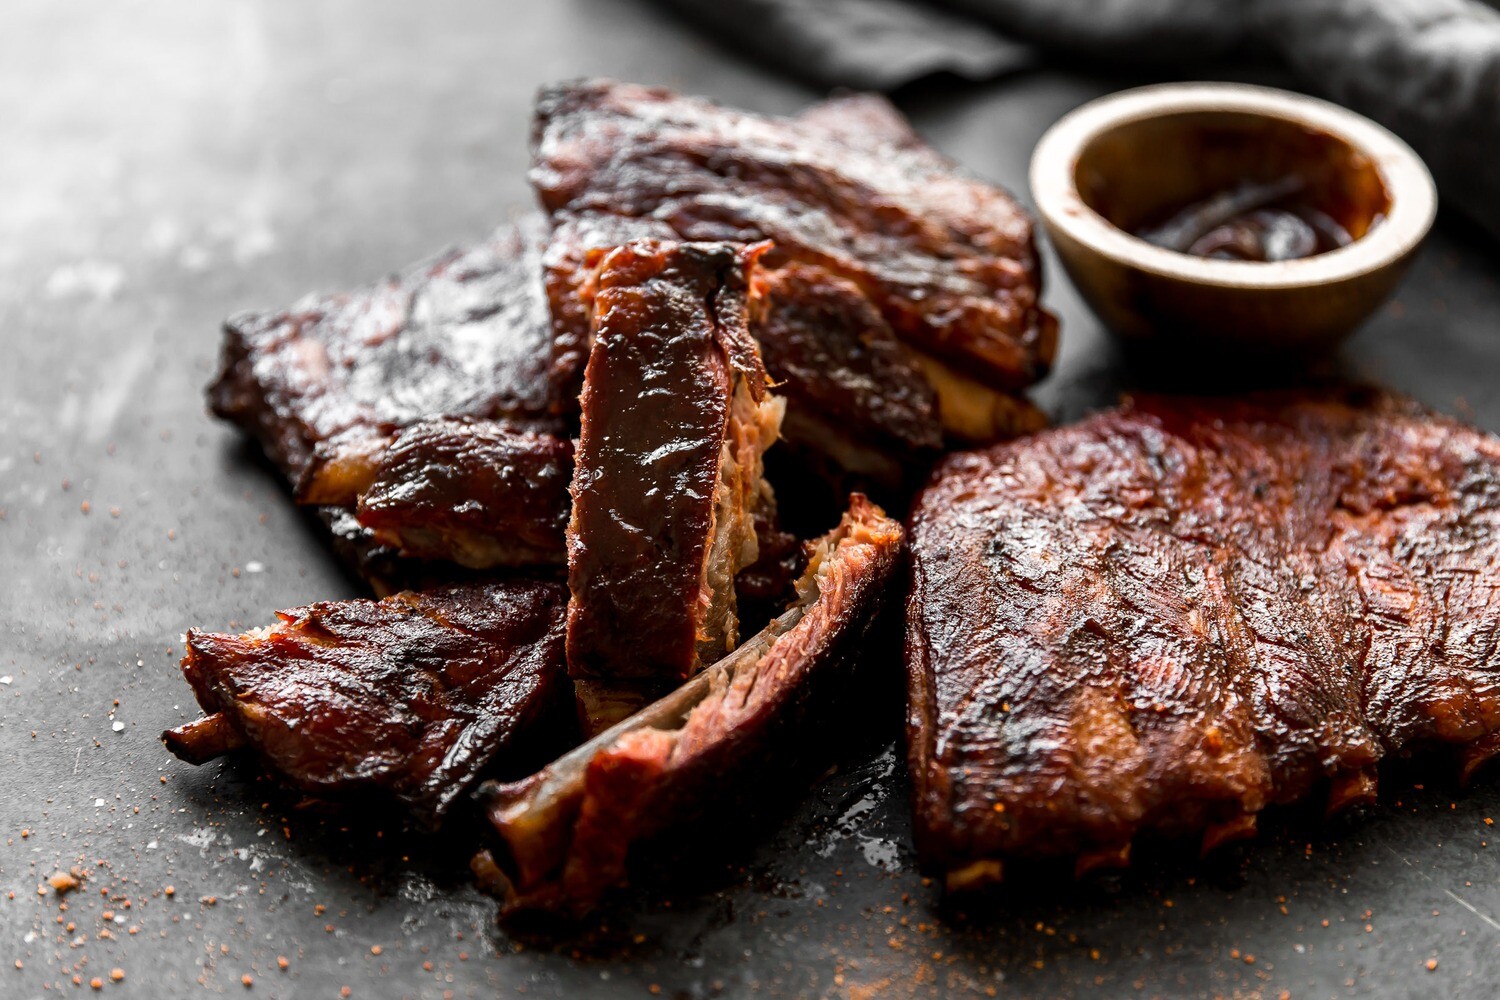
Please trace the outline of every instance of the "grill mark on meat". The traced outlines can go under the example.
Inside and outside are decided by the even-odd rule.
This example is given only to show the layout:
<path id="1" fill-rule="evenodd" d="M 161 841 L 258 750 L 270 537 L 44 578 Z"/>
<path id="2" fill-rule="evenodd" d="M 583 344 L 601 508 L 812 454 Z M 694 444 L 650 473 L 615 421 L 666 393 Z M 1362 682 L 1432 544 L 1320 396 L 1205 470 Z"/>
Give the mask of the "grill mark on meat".
<path id="1" fill-rule="evenodd" d="M 402 593 L 380 601 L 323 602 L 278 613 L 278 624 L 236 636 L 190 630 L 182 668 L 208 718 L 166 732 L 163 737 L 174 753 L 196 764 L 240 746 L 249 746 L 290 783 L 317 796 L 382 791 L 407 805 L 418 822 L 435 827 L 461 794 L 482 775 L 517 770 L 529 746 L 554 742 L 542 729 L 565 696 L 564 627 L 566 589 L 559 583 L 512 580 Z"/>
<path id="2" fill-rule="evenodd" d="M 1496 653 L 1500 634 L 1500 441 L 1389 394 L 1357 388 L 1330 387 L 1229 400 L 1140 399 L 1067 428 L 943 461 L 913 510 L 914 585 L 908 606 L 909 722 L 920 853 L 956 885 L 995 877 L 1004 858 L 1073 855 L 1081 860 L 1124 850 L 1139 832 L 1204 833 L 1206 846 L 1250 832 L 1259 809 L 1305 797 L 1326 782 L 1332 808 L 1373 795 L 1373 766 L 1387 754 L 1427 745 L 1480 740 L 1500 727 Z"/>

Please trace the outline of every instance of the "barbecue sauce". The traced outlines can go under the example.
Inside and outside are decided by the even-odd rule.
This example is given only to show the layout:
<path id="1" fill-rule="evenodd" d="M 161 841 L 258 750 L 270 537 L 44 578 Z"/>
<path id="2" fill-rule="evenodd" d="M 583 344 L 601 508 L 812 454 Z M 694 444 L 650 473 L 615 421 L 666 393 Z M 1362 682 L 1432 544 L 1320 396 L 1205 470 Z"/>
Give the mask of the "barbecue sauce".
<path id="1" fill-rule="evenodd" d="M 1349 244 L 1353 238 L 1343 224 L 1308 200 L 1304 181 L 1291 175 L 1270 183 L 1246 183 L 1185 206 L 1159 225 L 1138 230 L 1136 234 L 1151 243 L 1174 251 L 1204 258 L 1263 262 L 1291 260 L 1315 256 Z"/>

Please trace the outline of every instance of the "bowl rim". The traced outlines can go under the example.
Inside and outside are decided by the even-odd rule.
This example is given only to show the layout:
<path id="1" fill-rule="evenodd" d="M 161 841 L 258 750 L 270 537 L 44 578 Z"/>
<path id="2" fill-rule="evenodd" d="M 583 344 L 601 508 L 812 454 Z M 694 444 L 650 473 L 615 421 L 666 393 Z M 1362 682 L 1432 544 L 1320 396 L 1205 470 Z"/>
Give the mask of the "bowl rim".
<path id="1" fill-rule="evenodd" d="M 1237 288 L 1294 288 L 1335 283 L 1373 272 L 1401 260 L 1419 245 L 1433 224 L 1437 206 L 1437 190 L 1425 163 L 1407 144 L 1376 122 L 1330 102 L 1271 87 L 1228 83 L 1169 83 L 1134 88 L 1096 99 L 1064 115 L 1043 136 L 1033 152 L 1029 174 L 1033 198 L 1046 224 L 1096 253 L 1133 269 L 1200 284 Z M 1220 111 L 1257 115 L 1317 129 L 1344 141 L 1370 159 L 1386 189 L 1390 201 L 1385 219 L 1362 237 L 1334 251 L 1289 261 L 1251 262 L 1202 258 L 1160 247 L 1115 226 L 1083 201 L 1076 184 L 1076 166 L 1081 150 L 1102 133 L 1122 125 L 1172 114 Z"/>

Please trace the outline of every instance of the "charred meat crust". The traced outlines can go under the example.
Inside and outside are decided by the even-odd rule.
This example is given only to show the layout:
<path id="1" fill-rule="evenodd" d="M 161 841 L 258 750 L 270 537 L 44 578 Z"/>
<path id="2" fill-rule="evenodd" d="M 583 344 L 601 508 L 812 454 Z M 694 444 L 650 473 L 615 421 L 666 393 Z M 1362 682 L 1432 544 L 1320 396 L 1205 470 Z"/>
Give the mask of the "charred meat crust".
<path id="1" fill-rule="evenodd" d="M 1138 832 L 1203 833 L 1205 849 L 1252 832 L 1257 811 L 1330 787 L 1330 809 L 1372 796 L 1375 764 L 1389 754 L 1428 744 L 1477 742 L 1500 727 L 1500 439 L 1427 412 L 1400 397 L 1361 388 L 1325 388 L 1211 400 L 1147 398 L 1027 440 L 945 459 L 911 513 L 914 581 L 908 604 L 909 747 L 919 852 L 927 865 L 959 883 L 992 877 L 1006 858 L 1077 854 L 1081 869 L 1126 850 Z"/>
<path id="2" fill-rule="evenodd" d="M 733 575 L 756 558 L 753 514 L 769 490 L 760 478 L 759 454 L 773 438 L 779 409 L 765 389 L 765 373 L 746 327 L 747 271 L 761 248 L 637 241 L 612 251 L 600 261 L 594 300 L 595 332 L 581 404 L 582 426 L 572 486 L 573 510 L 568 532 L 569 585 L 568 662 L 574 680 L 641 682 L 668 690 L 735 643 Z"/>
<path id="3" fill-rule="evenodd" d="M 497 231 L 487 242 L 466 251 L 454 251 L 368 289 L 346 294 L 310 297 L 283 312 L 241 314 L 226 321 L 221 371 L 207 392 L 212 411 L 252 435 L 294 487 L 307 472 L 321 447 L 323 461 L 352 474 L 371 468 L 371 458 L 394 430 L 433 416 L 542 418 L 558 408 L 548 376 L 551 352 L 550 318 L 540 276 L 545 223 L 534 217 Z M 346 491 L 334 478 L 325 486 L 328 492 Z"/>
<path id="4" fill-rule="evenodd" d="M 190 630 L 182 669 L 208 719 L 165 733 L 169 747 L 193 763 L 243 744 L 252 748 L 291 784 L 315 795 L 383 791 L 407 805 L 419 822 L 435 826 L 450 806 L 477 778 L 503 767 L 503 755 L 536 734 L 533 730 L 567 698 L 563 638 L 566 590 L 561 584 L 518 580 L 403 593 L 387 599 L 325 602 L 281 612 L 275 625 L 236 636 Z"/>
<path id="5" fill-rule="evenodd" d="M 573 470 L 573 447 L 571 441 L 500 421 L 441 419 L 421 422 L 401 432 L 386 451 L 356 510 L 360 523 L 371 530 L 374 540 L 416 558 L 447 561 L 475 569 L 536 564 L 565 564 L 564 532 L 569 518 L 569 485 Z"/>
<path id="6" fill-rule="evenodd" d="M 478 794 L 499 838 L 495 850 L 476 859 L 476 871 L 505 897 L 508 911 L 542 908 L 582 913 L 625 875 L 625 863 L 635 843 L 713 807 L 729 787 L 776 770 L 803 740 L 798 734 L 839 689 L 857 680 L 857 648 L 876 616 L 901 559 L 903 529 L 857 494 L 840 526 L 810 547 L 811 557 L 794 606 L 740 648 L 678 690 L 524 781 L 504 786 L 488 781 Z"/>
<path id="7" fill-rule="evenodd" d="M 912 345 L 1004 390 L 1022 389 L 1046 373 L 1055 350 L 1056 323 L 1038 302 L 1039 268 L 1029 218 L 1008 194 L 964 175 L 953 163 L 919 142 L 880 98 L 845 99 L 836 106 L 869 126 L 835 125 L 838 114 L 813 111 L 801 119 L 779 119 L 738 112 L 662 89 L 593 79 L 546 88 L 538 96 L 531 180 L 555 225 L 597 226 L 608 215 L 648 221 L 682 240 L 774 241 L 770 267 L 792 260 L 816 265 L 857 285 L 880 310 L 891 327 Z M 588 334 L 581 311 L 565 309 L 554 314 L 560 348 L 554 372 L 562 385 L 575 384 Z M 577 256 L 564 246 L 549 256 L 549 285 L 579 287 L 566 273 Z"/>

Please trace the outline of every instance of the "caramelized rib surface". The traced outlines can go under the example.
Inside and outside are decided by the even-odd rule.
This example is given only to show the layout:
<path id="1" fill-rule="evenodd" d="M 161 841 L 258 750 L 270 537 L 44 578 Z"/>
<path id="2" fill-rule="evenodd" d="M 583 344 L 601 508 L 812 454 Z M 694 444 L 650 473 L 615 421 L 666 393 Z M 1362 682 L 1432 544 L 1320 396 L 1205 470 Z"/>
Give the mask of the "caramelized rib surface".
<path id="1" fill-rule="evenodd" d="M 828 455 L 843 469 L 888 485 L 900 484 L 908 468 L 928 464 L 943 444 L 936 393 L 882 316 L 857 286 L 817 266 L 793 263 L 759 274 L 760 292 L 751 323 L 768 371 L 789 407 L 782 434 L 789 446 Z"/>
<path id="2" fill-rule="evenodd" d="M 509 909 L 549 908 L 581 913 L 626 875 L 626 862 L 638 842 L 714 809 L 739 790 L 797 770 L 799 749 L 814 741 L 805 729 L 835 709 L 844 686 L 859 683 L 860 649 L 899 567 L 903 537 L 901 526 L 857 494 L 839 527 L 809 548 L 811 556 L 796 605 L 743 647 L 681 689 L 522 782 L 484 785 L 479 793 L 502 844 L 507 871 L 493 855 L 483 855 L 475 869 L 504 895 Z"/>
<path id="3" fill-rule="evenodd" d="M 520 226 L 500 228 L 487 242 L 466 251 L 455 251 L 372 287 L 349 293 L 309 297 L 286 311 L 237 315 L 226 322 L 222 369 L 208 396 L 215 413 L 254 435 L 275 464 L 294 482 L 311 462 L 315 448 L 342 437 L 341 447 L 350 449 L 419 420 L 437 416 L 541 416 L 551 411 L 553 400 L 545 374 L 550 350 L 549 318 L 540 280 L 540 221 L 532 218 Z"/>
<path id="4" fill-rule="evenodd" d="M 759 455 L 775 436 L 776 402 L 766 394 L 764 368 L 746 327 L 748 272 L 757 251 L 720 244 L 678 244 L 638 241 L 611 251 L 600 262 L 594 299 L 595 332 L 581 404 L 582 426 L 572 487 L 573 512 L 568 531 L 569 587 L 568 662 L 574 680 L 632 683 L 665 691 L 734 646 L 737 626 L 733 576 L 756 558 L 754 513 L 770 496 L 760 476 Z"/>
<path id="5" fill-rule="evenodd" d="M 818 266 L 860 288 L 899 335 L 924 352 L 947 361 L 1002 389 L 1021 389 L 1047 372 L 1055 347 L 1055 320 L 1039 306 L 1037 262 L 1029 219 L 1009 194 L 969 177 L 918 139 L 889 105 L 874 96 L 841 100 L 794 120 L 740 112 L 657 88 L 593 79 L 544 89 L 538 100 L 532 182 L 558 230 L 548 254 L 549 289 L 578 288 L 583 251 L 621 218 L 643 221 L 661 231 L 637 234 L 682 240 L 774 241 L 770 267 L 792 260 Z M 566 308 L 554 312 L 558 345 L 554 373 L 564 384 L 575 383 L 587 352 L 588 330 L 580 311 Z"/>
<path id="6" fill-rule="evenodd" d="M 353 292 L 309 297 L 284 311 L 240 314 L 225 322 L 221 369 L 207 393 L 212 410 L 253 437 L 305 503 L 351 508 L 369 482 L 393 433 L 413 423 L 435 417 L 508 418 L 529 421 L 539 430 L 566 433 L 565 425 L 551 413 L 560 408 L 547 373 L 551 354 L 550 318 L 540 274 L 545 224 L 536 217 L 499 229 L 489 240 L 471 249 L 451 252 L 373 286 Z"/>
<path id="7" fill-rule="evenodd" d="M 1117 851 L 1144 829 L 1176 834 L 1206 830 L 1206 845 L 1252 827 L 1256 811 L 1331 787 L 1334 807 L 1370 796 L 1370 768 L 1385 755 L 1422 745 L 1476 741 L 1500 726 L 1500 441 L 1394 396 L 1366 389 L 1327 388 L 1215 400 L 1149 398 L 1025 440 L 944 460 L 912 512 L 914 583 L 908 606 L 910 744 L 920 853 L 932 867 L 962 874 L 988 859 Z"/>
<path id="8" fill-rule="evenodd" d="M 377 542 L 392 546 L 410 557 L 447 561 L 471 568 L 565 563 L 564 531 L 570 514 L 568 487 L 573 471 L 573 445 L 566 439 L 500 421 L 438 419 L 418 423 L 399 433 L 387 448 L 369 486 L 360 497 L 357 516 Z"/>
<path id="9" fill-rule="evenodd" d="M 315 795 L 382 791 L 407 804 L 418 819 L 433 826 L 474 780 L 504 764 L 504 755 L 521 741 L 540 737 L 536 730 L 566 697 L 563 624 L 567 591 L 560 584 L 516 580 L 404 593 L 382 600 L 323 602 L 279 613 L 275 625 L 240 635 L 189 631 L 183 670 L 203 710 L 225 721 L 210 728 L 194 722 L 168 734 L 169 746 L 192 760 L 194 747 L 248 745 L 287 781 Z M 233 730 L 234 740 L 220 732 L 225 724 Z"/>

